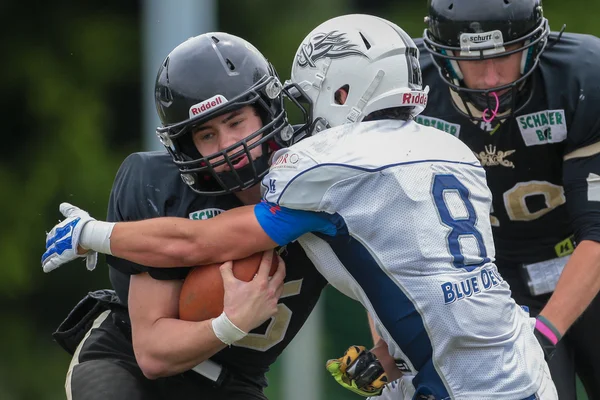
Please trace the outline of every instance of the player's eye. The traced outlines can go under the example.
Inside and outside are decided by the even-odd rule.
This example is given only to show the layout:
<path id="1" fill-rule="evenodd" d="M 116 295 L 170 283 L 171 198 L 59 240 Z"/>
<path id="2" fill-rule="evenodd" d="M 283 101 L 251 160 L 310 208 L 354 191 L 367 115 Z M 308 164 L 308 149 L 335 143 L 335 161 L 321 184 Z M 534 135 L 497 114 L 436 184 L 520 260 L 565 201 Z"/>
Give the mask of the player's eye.
<path id="1" fill-rule="evenodd" d="M 215 134 L 211 133 L 206 133 L 208 134 L 205 134 L 201 136 L 201 140 L 206 141 L 211 139 L 215 137 Z"/>
<path id="2" fill-rule="evenodd" d="M 234 120 L 230 123 L 230 127 L 233 128 L 237 126 L 238 126 L 244 122 L 244 120 L 243 118 L 239 118 Z"/>
<path id="3" fill-rule="evenodd" d="M 211 132 L 197 132 L 195 136 L 196 138 L 196 140 L 202 141 L 206 141 L 210 140 L 215 137 L 215 134 Z"/>

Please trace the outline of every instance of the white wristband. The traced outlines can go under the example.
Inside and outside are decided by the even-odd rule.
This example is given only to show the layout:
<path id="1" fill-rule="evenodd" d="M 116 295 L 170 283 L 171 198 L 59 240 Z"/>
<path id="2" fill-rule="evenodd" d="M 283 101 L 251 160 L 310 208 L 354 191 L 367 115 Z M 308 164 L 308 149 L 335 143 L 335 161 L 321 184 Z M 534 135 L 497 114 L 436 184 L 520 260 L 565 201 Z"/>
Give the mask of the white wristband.
<path id="1" fill-rule="evenodd" d="M 91 220 L 92 221 L 87 222 L 82 229 L 81 235 L 79 239 L 79 244 L 84 248 L 106 254 L 112 255 L 110 247 L 110 237 L 115 224 L 107 222 Z"/>
<path id="2" fill-rule="evenodd" d="M 247 336 L 247 333 L 243 331 L 230 321 L 224 311 L 219 317 L 212 320 L 212 327 L 215 334 L 219 340 L 228 345 L 230 345 L 235 342 L 242 339 Z"/>

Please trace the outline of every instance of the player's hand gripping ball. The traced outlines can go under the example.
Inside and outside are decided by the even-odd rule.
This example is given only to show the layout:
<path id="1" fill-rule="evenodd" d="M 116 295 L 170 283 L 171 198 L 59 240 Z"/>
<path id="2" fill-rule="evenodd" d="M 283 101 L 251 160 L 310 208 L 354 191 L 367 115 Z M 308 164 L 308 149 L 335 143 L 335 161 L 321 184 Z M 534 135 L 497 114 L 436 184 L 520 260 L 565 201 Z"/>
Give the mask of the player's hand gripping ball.
<path id="1" fill-rule="evenodd" d="M 179 318 L 183 320 L 192 321 L 202 321 L 217 317 L 223 312 L 224 304 L 224 289 L 223 280 L 219 269 L 222 263 L 209 264 L 195 267 L 190 271 L 185 280 L 180 294 L 179 305 Z M 258 252 L 246 258 L 238 260 L 234 260 L 232 268 L 234 276 L 238 279 L 247 282 L 251 281 L 254 277 L 258 270 L 263 256 L 263 252 Z M 278 258 L 275 253 L 271 266 L 270 277 L 276 272 L 278 265 Z"/>

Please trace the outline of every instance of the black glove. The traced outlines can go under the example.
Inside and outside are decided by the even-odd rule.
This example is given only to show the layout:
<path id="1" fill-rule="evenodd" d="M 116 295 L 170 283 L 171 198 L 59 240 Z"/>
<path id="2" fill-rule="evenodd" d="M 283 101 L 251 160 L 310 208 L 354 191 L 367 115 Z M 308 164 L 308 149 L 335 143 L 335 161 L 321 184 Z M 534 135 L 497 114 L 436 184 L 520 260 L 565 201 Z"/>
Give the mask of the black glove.
<path id="1" fill-rule="evenodd" d="M 540 315 L 536 318 L 536 323 L 534 333 L 544 352 L 545 357 L 546 361 L 550 360 L 555 352 L 557 343 L 561 340 L 562 336 L 552 323 L 551 323 L 544 317 Z"/>

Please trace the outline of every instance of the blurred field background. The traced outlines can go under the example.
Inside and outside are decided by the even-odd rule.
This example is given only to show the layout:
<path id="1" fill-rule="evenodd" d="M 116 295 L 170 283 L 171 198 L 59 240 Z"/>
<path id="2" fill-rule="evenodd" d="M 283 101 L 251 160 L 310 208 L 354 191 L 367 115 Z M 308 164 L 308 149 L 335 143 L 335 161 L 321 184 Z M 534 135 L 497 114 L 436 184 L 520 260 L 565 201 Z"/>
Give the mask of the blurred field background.
<path id="1" fill-rule="evenodd" d="M 0 98 L 4 144 L 0 146 L 0 324 L 0 400 L 65 399 L 63 384 L 70 357 L 52 341 L 50 334 L 72 308 L 88 291 L 109 286 L 107 271 L 102 265 L 90 274 L 79 261 L 47 275 L 42 273 L 39 261 L 44 248 L 44 232 L 59 219 L 58 203 L 68 201 L 80 206 L 99 218 L 104 218 L 113 177 L 120 163 L 129 153 L 146 149 L 148 145 L 144 138 L 151 134 L 144 125 L 144 69 L 151 71 L 151 86 L 158 65 L 143 65 L 143 48 L 153 45 L 145 40 L 142 20 L 149 3 L 160 0 L 83 2 L 61 0 L 32 2 L 5 0 L 0 3 L 0 14 L 5 21 L 0 26 L 2 94 Z M 394 21 L 414 36 L 420 36 L 424 28 L 425 0 L 313 0 L 291 1 L 261 0 L 215 0 L 216 29 L 242 36 L 257 46 L 275 66 L 283 80 L 287 78 L 296 48 L 307 33 L 324 20 L 341 14 L 358 12 L 374 14 Z M 365 314 L 357 304 L 328 289 L 317 317 L 322 321 L 323 331 L 318 345 L 319 363 L 312 367 L 320 378 L 321 388 L 297 387 L 305 399 L 350 399 L 359 397 L 339 387 L 327 374 L 323 366 L 326 359 L 340 356 L 349 344 L 371 345 Z M 555 31 L 566 22 L 568 31 L 600 35 L 597 16 L 600 11 L 600 2 L 589 0 L 545 0 L 545 13 Z M 289 399 L 284 390 L 282 361 L 278 361 L 269 376 L 271 384 L 267 391 L 271 399 Z M 181 0 L 169 0 L 169 7 L 176 7 Z M 291 371 L 300 376 L 308 371 Z"/>

